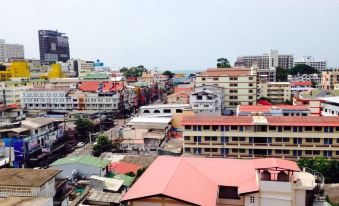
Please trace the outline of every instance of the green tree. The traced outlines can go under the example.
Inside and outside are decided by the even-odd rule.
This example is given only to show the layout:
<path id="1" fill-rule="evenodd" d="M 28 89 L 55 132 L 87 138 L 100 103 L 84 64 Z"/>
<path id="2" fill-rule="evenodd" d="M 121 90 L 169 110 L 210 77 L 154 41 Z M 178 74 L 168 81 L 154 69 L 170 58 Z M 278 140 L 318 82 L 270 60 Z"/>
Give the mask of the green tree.
<path id="1" fill-rule="evenodd" d="M 167 70 L 163 72 L 163 75 L 166 75 L 169 79 L 170 77 L 170 79 L 174 77 L 175 73 L 174 73 L 170 71 Z"/>
<path id="2" fill-rule="evenodd" d="M 120 72 L 124 74 L 124 76 L 129 77 L 138 77 L 142 76 L 142 73 L 147 71 L 147 69 L 142 65 L 140 65 L 136 67 L 129 67 L 131 68 L 123 67 L 120 69 Z"/>
<path id="3" fill-rule="evenodd" d="M 286 82 L 287 80 L 287 76 L 288 78 L 289 71 L 288 69 L 284 69 L 280 67 L 276 67 L 276 81 L 279 82 Z"/>
<path id="4" fill-rule="evenodd" d="M 113 150 L 117 150 L 118 148 L 118 144 L 113 144 L 111 140 L 109 140 L 107 136 L 101 133 L 97 136 L 96 143 L 96 145 L 94 145 L 93 150 L 93 155 L 96 156 L 100 156 L 101 153 L 106 152 L 111 152 Z"/>
<path id="5" fill-rule="evenodd" d="M 298 161 L 299 168 L 306 167 L 321 173 L 324 177 L 325 179 L 325 183 L 339 183 L 339 161 L 335 160 L 329 160 L 323 157 L 318 157 L 314 159 L 303 159 Z"/>
<path id="6" fill-rule="evenodd" d="M 319 71 L 308 65 L 302 64 L 298 65 L 297 65 L 290 69 L 289 70 L 289 74 L 293 75 L 297 75 L 298 73 L 301 74 L 310 74 L 319 73 Z"/>
<path id="7" fill-rule="evenodd" d="M 221 58 L 217 59 L 217 68 L 231 68 L 231 66 L 227 58 Z"/>
<path id="8" fill-rule="evenodd" d="M 135 172 L 128 172 L 124 174 L 131 177 L 133 177 L 137 176 L 133 173 Z"/>
<path id="9" fill-rule="evenodd" d="M 88 138 L 89 132 L 90 132 L 93 125 L 91 121 L 85 118 L 80 118 L 75 121 L 76 128 L 78 135 L 78 136 L 81 141 L 87 141 L 87 136 Z"/>
<path id="10" fill-rule="evenodd" d="M 144 167 L 139 169 L 138 168 L 136 176 L 137 178 L 141 176 L 147 168 L 148 167 Z"/>

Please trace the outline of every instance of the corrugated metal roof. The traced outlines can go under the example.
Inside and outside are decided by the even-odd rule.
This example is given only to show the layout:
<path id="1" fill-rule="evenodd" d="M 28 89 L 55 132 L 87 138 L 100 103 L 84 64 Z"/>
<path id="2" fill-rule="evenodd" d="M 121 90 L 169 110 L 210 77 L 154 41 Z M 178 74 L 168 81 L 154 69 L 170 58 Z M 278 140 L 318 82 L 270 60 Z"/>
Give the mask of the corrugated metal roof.
<path id="1" fill-rule="evenodd" d="M 51 166 L 56 166 L 69 164 L 73 164 L 75 163 L 87 165 L 101 168 L 105 168 L 110 162 L 109 160 L 99 158 L 91 156 L 70 156 L 72 157 L 68 157 L 62 158 L 52 163 Z"/>

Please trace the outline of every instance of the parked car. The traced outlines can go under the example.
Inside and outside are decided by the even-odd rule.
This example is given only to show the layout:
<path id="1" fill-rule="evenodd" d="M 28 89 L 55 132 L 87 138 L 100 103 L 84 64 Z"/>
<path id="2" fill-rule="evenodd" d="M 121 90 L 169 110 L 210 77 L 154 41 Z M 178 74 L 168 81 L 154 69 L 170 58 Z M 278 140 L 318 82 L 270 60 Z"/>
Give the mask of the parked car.
<path id="1" fill-rule="evenodd" d="M 76 148 L 81 148 L 85 146 L 85 143 L 83 142 L 78 142 L 76 146 Z"/>

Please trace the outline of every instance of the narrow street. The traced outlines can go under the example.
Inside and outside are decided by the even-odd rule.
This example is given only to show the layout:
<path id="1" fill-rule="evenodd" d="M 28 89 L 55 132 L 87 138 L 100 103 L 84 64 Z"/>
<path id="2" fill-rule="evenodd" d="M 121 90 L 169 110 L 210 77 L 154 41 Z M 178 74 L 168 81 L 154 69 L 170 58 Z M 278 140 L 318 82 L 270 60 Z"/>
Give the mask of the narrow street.
<path id="1" fill-rule="evenodd" d="M 117 138 L 118 138 L 118 134 L 119 130 L 123 125 L 124 127 L 124 123 L 129 121 L 129 119 L 117 119 L 115 120 L 118 124 L 108 130 L 103 132 L 109 139 L 114 140 Z M 82 148 L 78 148 L 73 151 L 73 152 L 68 154 L 67 156 L 74 156 L 91 155 L 92 153 L 93 142 L 94 143 L 93 141 L 92 144 L 88 143 L 83 146 Z"/>

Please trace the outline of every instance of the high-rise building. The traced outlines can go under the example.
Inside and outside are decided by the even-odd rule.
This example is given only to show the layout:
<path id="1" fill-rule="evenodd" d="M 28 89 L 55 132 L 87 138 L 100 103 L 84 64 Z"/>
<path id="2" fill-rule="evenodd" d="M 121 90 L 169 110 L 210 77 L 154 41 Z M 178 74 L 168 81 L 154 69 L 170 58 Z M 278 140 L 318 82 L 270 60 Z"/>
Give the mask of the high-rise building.
<path id="1" fill-rule="evenodd" d="M 321 84 L 321 88 L 324 90 L 333 90 L 335 88 L 335 84 L 338 84 L 339 82 L 339 69 L 335 69 L 331 71 L 323 71 L 322 73 Z"/>
<path id="2" fill-rule="evenodd" d="M 313 68 L 318 70 L 319 71 L 325 71 L 327 68 L 327 61 L 325 60 L 315 60 L 313 57 L 309 56 L 305 56 L 300 59 L 302 60 L 296 61 L 294 62 L 294 66 L 298 65 L 303 64 L 313 67 Z"/>
<path id="3" fill-rule="evenodd" d="M 50 64 L 54 63 L 58 61 L 66 62 L 70 59 L 70 55 L 68 37 L 63 33 L 57 32 L 59 31 L 45 30 L 39 30 L 38 35 L 39 33 L 39 43 L 40 55 L 40 59 L 43 64 Z"/>
<path id="4" fill-rule="evenodd" d="M 253 66 L 252 68 L 211 68 L 206 71 L 201 73 L 196 76 L 195 87 L 206 86 L 210 85 L 219 87 L 224 88 L 224 106 L 226 109 L 235 110 L 236 106 L 240 104 L 245 105 L 255 105 L 256 103 L 257 77 L 256 70 Z"/>
<path id="5" fill-rule="evenodd" d="M 238 56 L 234 66 L 238 66 L 248 67 L 248 68 L 254 65 L 258 65 L 259 70 L 260 69 L 269 69 L 273 67 L 280 67 L 286 69 L 292 68 L 293 66 L 293 55 L 285 55 L 279 54 L 278 50 L 270 50 L 269 54 L 258 55 L 250 56 Z"/>
<path id="6" fill-rule="evenodd" d="M 19 44 L 9 44 L 4 41 L 6 40 L 0 39 L 0 62 L 8 62 L 14 59 L 18 60 L 19 59 L 24 59 L 24 46 Z"/>

